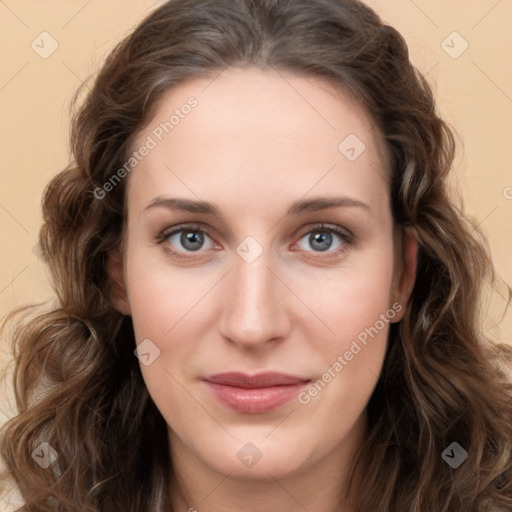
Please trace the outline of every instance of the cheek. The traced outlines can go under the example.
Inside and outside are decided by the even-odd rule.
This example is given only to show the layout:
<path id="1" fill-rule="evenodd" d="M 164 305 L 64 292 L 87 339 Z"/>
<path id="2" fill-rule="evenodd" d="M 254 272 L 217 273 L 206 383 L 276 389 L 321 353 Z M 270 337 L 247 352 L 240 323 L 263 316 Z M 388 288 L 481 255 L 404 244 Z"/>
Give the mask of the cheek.
<path id="1" fill-rule="evenodd" d="M 324 363 L 332 361 L 332 355 L 349 350 L 352 341 L 357 338 L 363 343 L 378 321 L 379 332 L 383 330 L 379 318 L 391 307 L 390 300 L 393 266 L 393 252 L 391 244 L 376 244 L 375 249 L 350 258 L 336 268 L 321 268 L 311 265 L 289 266 L 276 269 L 293 291 L 293 295 L 276 277 L 275 291 L 283 296 L 282 307 L 292 319 L 297 328 L 303 332 L 308 343 L 317 353 L 323 355 Z M 174 267 L 161 258 L 151 261 L 146 251 L 131 249 L 129 243 L 126 268 L 130 304 L 137 343 L 149 337 L 164 350 L 172 344 L 173 350 L 192 350 L 194 344 L 189 341 L 192 334 L 208 327 L 214 328 L 216 319 L 222 310 L 222 288 L 215 285 L 223 271 L 215 272 L 206 267 L 193 269 Z M 178 335 L 186 327 L 187 332 Z"/>
<path id="2" fill-rule="evenodd" d="M 127 267 L 129 278 L 129 297 L 136 343 L 140 347 L 149 340 L 150 364 L 141 359 L 141 372 L 147 388 L 153 400 L 170 425 L 198 415 L 197 403 L 191 399 L 188 389 L 188 372 L 193 367 L 194 355 L 198 350 L 198 343 L 191 340 L 206 339 L 203 333 L 206 301 L 200 299 L 211 284 L 212 276 L 203 278 L 202 283 L 197 280 L 191 281 L 183 271 L 173 270 L 156 265 L 145 267 L 135 256 Z M 199 317 L 203 322 L 196 322 Z"/>
<path id="3" fill-rule="evenodd" d="M 263 447 L 271 447 L 280 463 L 292 440 L 301 446 L 294 451 L 297 460 L 317 460 L 333 451 L 341 439 L 349 433 L 365 408 L 377 381 L 385 354 L 391 307 L 389 302 L 393 263 L 391 246 L 383 244 L 352 259 L 335 269 L 322 268 L 304 264 L 276 267 L 275 271 L 290 288 L 277 279 L 272 291 L 280 296 L 281 313 L 291 316 L 293 328 L 280 347 L 276 346 L 276 360 L 296 363 L 296 367 L 315 377 L 307 389 L 290 406 L 297 421 L 285 423 L 268 438 L 269 429 L 256 426 L 232 427 L 241 439 L 249 438 Z M 142 374 L 150 395 L 172 430 L 196 453 L 210 454 L 212 460 L 227 460 L 219 453 L 225 454 L 233 443 L 201 404 L 204 397 L 194 384 L 194 379 L 211 364 L 218 363 L 217 367 L 231 367 L 229 357 L 234 353 L 223 341 L 217 331 L 220 316 L 233 302 L 223 301 L 224 294 L 234 293 L 225 283 L 215 286 L 226 269 L 183 269 L 157 261 L 149 261 L 143 250 L 128 253 L 127 268 L 129 297 L 137 344 L 148 337 L 160 348 L 160 356 L 149 366 L 141 365 Z"/>
<path id="4" fill-rule="evenodd" d="M 366 407 L 380 376 L 386 352 L 389 327 L 397 312 L 388 302 L 387 289 L 368 295 L 362 294 L 357 301 L 351 300 L 341 301 L 326 319 L 336 335 L 316 340 L 315 354 L 320 354 L 318 367 L 319 372 L 316 378 L 298 397 L 298 401 L 310 415 L 315 417 L 315 425 L 336 425 L 336 432 L 326 428 L 324 435 L 325 443 L 327 447 L 335 444 L 340 436 L 349 432 Z"/>
<path id="5" fill-rule="evenodd" d="M 137 341 L 151 336 L 161 342 L 169 337 L 169 333 L 182 319 L 187 320 L 190 314 L 194 315 L 196 306 L 203 298 L 208 289 L 214 281 L 212 273 L 205 269 L 187 269 L 171 265 L 156 247 L 146 251 L 140 242 L 138 247 L 135 241 L 132 247 L 128 242 L 126 258 L 126 276 L 129 302 Z"/>
<path id="6" fill-rule="evenodd" d="M 384 327 L 379 320 L 392 307 L 393 249 L 391 244 L 381 244 L 376 249 L 347 260 L 347 264 L 335 270 L 322 270 L 321 274 L 316 270 L 318 279 L 310 272 L 301 274 L 297 281 L 298 294 L 307 298 L 307 305 L 316 312 L 320 320 L 327 329 L 323 329 L 327 335 L 321 337 L 323 350 L 327 353 L 351 348 L 349 343 L 360 335 L 363 340 L 365 330 L 373 326 L 378 322 L 379 332 Z M 396 315 L 393 309 L 388 316 L 392 318 Z"/>
<path id="7" fill-rule="evenodd" d="M 339 419 L 351 409 L 353 414 L 358 414 L 365 406 L 380 374 L 386 351 L 390 323 L 393 321 L 403 306 L 390 303 L 393 267 L 393 256 L 392 247 L 382 246 L 381 250 L 374 253 L 372 257 L 363 258 L 349 268 L 332 275 L 323 288 L 323 294 L 318 291 L 309 293 L 309 299 L 315 310 L 320 312 L 321 320 L 330 330 L 324 329 L 325 335 L 310 338 L 315 353 L 321 355 L 321 372 L 317 382 L 304 394 L 302 403 L 316 400 L 316 396 L 323 394 L 323 404 L 344 403 Z"/>

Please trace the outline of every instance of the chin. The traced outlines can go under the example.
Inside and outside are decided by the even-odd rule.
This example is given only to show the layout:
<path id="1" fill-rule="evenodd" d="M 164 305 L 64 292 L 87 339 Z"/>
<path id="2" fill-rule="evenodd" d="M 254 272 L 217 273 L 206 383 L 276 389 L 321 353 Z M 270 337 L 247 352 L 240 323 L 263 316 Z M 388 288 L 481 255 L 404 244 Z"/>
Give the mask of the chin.
<path id="1" fill-rule="evenodd" d="M 302 443 L 289 437 L 286 442 L 266 439 L 262 435 L 259 440 L 255 439 L 251 441 L 246 437 L 242 440 L 236 438 L 225 444 L 216 444 L 213 450 L 209 449 L 202 453 L 197 454 L 205 464 L 217 472 L 225 475 L 230 474 L 230 478 L 244 480 L 281 478 L 290 477 L 301 472 L 314 463 L 313 449 L 309 454 L 303 445 L 301 450 L 296 449 Z"/>

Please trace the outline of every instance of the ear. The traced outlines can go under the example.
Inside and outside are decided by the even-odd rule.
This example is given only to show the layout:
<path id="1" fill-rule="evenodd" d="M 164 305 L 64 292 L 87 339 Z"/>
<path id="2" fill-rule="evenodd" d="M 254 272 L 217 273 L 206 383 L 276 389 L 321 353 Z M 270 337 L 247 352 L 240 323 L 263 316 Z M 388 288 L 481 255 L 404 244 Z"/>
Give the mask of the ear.
<path id="1" fill-rule="evenodd" d="M 408 227 L 403 230 L 402 237 L 402 242 L 399 246 L 403 252 L 402 260 L 403 264 L 398 270 L 397 274 L 394 278 L 393 291 L 392 295 L 393 299 L 393 303 L 397 303 L 401 305 L 400 311 L 395 318 L 396 323 L 403 318 L 405 311 L 405 307 L 412 293 L 416 279 L 418 244 L 418 236 L 416 231 L 413 227 Z"/>
<path id="2" fill-rule="evenodd" d="M 110 294 L 109 298 L 114 308 L 123 315 L 131 315 L 131 309 L 128 300 L 123 269 L 123 262 L 121 257 L 117 250 L 109 253 L 107 261 L 107 269 L 110 285 Z"/>

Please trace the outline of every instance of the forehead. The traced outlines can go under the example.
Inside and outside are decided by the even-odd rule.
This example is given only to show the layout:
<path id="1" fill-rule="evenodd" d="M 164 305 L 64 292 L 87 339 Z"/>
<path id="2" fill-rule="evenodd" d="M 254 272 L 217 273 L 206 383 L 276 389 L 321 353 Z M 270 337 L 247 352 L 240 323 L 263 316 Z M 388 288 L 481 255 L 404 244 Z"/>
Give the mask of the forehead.
<path id="1" fill-rule="evenodd" d="M 262 194 L 301 196 L 313 188 L 320 193 L 336 187 L 344 187 L 349 191 L 369 194 L 387 189 L 387 161 L 381 135 L 374 122 L 361 105 L 341 90 L 319 79 L 254 68 L 230 68 L 217 75 L 190 79 L 168 90 L 156 106 L 150 120 L 136 138 L 131 149 L 136 150 L 145 145 L 151 146 L 130 177 L 129 192 L 134 200 L 159 193 L 166 189 L 189 193 L 229 189 L 239 195 L 241 189 Z"/>

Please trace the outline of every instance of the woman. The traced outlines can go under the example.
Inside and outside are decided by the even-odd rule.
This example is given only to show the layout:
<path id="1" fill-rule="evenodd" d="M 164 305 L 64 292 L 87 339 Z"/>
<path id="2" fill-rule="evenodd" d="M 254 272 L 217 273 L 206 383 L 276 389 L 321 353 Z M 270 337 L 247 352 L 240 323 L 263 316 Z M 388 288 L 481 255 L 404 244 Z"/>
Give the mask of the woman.
<path id="1" fill-rule="evenodd" d="M 39 241 L 58 297 L 58 306 L 18 324 L 16 334 L 16 391 L 19 413 L 4 428 L 0 451 L 29 511 L 269 511 L 500 511 L 512 508 L 512 387 L 502 364 L 511 365 L 512 350 L 487 339 L 481 328 L 481 286 L 494 279 L 492 262 L 479 231 L 449 199 L 446 182 L 455 151 L 452 133 L 436 113 L 434 99 L 425 79 L 411 65 L 404 39 L 361 2 L 350 0 L 172 0 L 155 11 L 111 53 L 74 121 L 72 135 L 74 163 L 52 180 L 43 197 L 44 222 Z"/>

